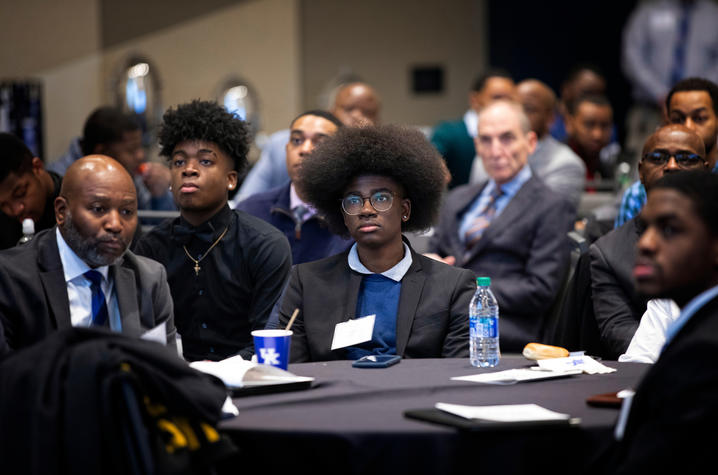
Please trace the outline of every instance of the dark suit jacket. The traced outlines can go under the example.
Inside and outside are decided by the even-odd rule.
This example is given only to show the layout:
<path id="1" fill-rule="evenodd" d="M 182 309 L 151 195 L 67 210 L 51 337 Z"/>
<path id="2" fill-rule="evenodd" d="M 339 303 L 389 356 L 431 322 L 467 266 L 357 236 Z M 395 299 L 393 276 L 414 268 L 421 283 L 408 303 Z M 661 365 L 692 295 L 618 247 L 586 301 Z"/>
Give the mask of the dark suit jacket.
<path id="1" fill-rule="evenodd" d="M 435 252 L 443 257 L 453 255 L 458 259 L 456 265 L 472 270 L 477 276 L 491 276 L 491 288 L 498 301 L 500 310 L 500 342 L 502 350 L 520 352 L 527 343 L 540 340 L 544 324 L 544 316 L 557 294 L 566 271 L 569 257 L 569 244 L 567 233 L 573 227 L 574 209 L 566 199 L 551 190 L 535 176 L 527 181 L 485 231 L 476 246 L 465 256 L 465 246 L 457 234 L 463 216 L 479 195 L 486 183 L 462 186 L 449 193 L 441 211 L 440 220 L 429 246 L 430 252 Z"/>
<path id="2" fill-rule="evenodd" d="M 37 342 L 55 330 L 72 327 L 66 283 L 53 227 L 40 233 L 28 244 L 3 251 L 0 255 L 0 321 L 4 327 L 6 340 L 11 349 L 19 349 Z M 173 307 L 165 270 L 161 264 L 128 251 L 119 262 L 110 266 L 108 271 L 113 278 L 122 325 L 122 334 L 137 336 L 165 321 L 168 343 L 174 346 L 175 334 Z"/>
<path id="3" fill-rule="evenodd" d="M 600 332 L 601 343 L 605 353 L 601 356 L 610 359 L 616 359 L 627 350 L 629 344 L 647 307 L 647 299 L 640 296 L 635 290 L 632 272 L 636 254 L 636 245 L 639 235 L 636 217 L 618 228 L 601 237 L 590 247 L 592 292 L 595 318 Z"/>
<path id="4" fill-rule="evenodd" d="M 713 473 L 715 469 L 714 456 L 718 438 L 715 431 L 718 424 L 718 369 L 715 356 L 718 352 L 718 298 L 714 298 L 694 314 L 663 351 L 658 359 L 647 372 L 636 390 L 625 429 L 623 440 L 614 447 L 613 460 L 606 469 L 606 473 Z"/>
<path id="5" fill-rule="evenodd" d="M 469 304 L 476 287 L 472 273 L 462 269 L 457 269 L 418 254 L 412 250 L 412 264 L 402 280 L 396 326 L 396 354 L 410 358 L 469 357 Z M 280 327 L 284 328 L 295 308 L 299 308 L 300 312 L 292 327 L 293 332 L 290 358 L 292 362 L 333 360 L 346 358 L 344 349 L 330 350 L 336 324 L 355 317 L 357 302 L 362 276 L 349 268 L 347 259 L 349 251 L 317 261 L 295 266 L 290 273 L 289 281 L 279 308 Z"/>
<path id="6" fill-rule="evenodd" d="M 236 209 L 244 211 L 269 223 L 284 233 L 290 245 L 292 252 L 292 263 L 297 264 L 313 261 L 345 251 L 353 244 L 353 240 L 349 238 L 344 238 L 329 231 L 324 220 L 315 214 L 301 224 L 299 239 L 296 234 L 296 223 L 290 208 L 290 183 L 261 193 L 253 195 L 242 201 L 237 205 Z"/>

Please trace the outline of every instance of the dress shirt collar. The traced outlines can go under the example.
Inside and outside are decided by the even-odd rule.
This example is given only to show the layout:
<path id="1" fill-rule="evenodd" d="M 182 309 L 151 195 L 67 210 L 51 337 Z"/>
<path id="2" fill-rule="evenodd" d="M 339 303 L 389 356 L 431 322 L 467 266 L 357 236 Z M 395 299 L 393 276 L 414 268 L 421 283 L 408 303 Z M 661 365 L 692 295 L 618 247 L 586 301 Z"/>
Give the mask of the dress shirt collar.
<path id="1" fill-rule="evenodd" d="M 404 247 L 404 257 L 395 266 L 380 274 L 396 282 L 400 282 L 410 267 L 413 261 L 409 247 L 406 243 L 402 243 Z M 357 245 L 355 242 L 351 248 L 348 257 L 348 264 L 350 268 L 356 272 L 363 274 L 375 274 L 375 273 L 366 268 L 360 261 L 357 250 Z"/>
<path id="2" fill-rule="evenodd" d="M 478 133 L 478 113 L 472 109 L 469 109 L 464 115 L 463 120 L 466 126 L 469 136 L 473 138 L 477 137 Z"/>
<path id="3" fill-rule="evenodd" d="M 527 163 L 510 181 L 500 186 L 503 195 L 511 199 L 519 190 L 523 185 L 526 182 L 533 176 L 530 168 Z M 490 194 L 497 186 L 496 182 L 492 179 L 490 179 L 485 191 Z"/>
<path id="4" fill-rule="evenodd" d="M 316 212 L 315 208 L 310 204 L 305 202 L 300 198 L 296 192 L 295 186 L 293 182 L 290 185 L 290 210 L 293 210 L 299 206 L 304 206 L 307 211 L 305 214 L 305 219 L 315 214 Z"/>
<path id="5" fill-rule="evenodd" d="M 662 351 L 666 348 L 675 336 L 692 317 L 696 313 L 706 304 L 718 295 L 718 285 L 703 292 L 695 297 L 683 307 L 679 317 L 666 329 L 666 339 Z"/>
<path id="6" fill-rule="evenodd" d="M 64 239 L 59 230 L 59 228 L 56 228 L 56 238 L 60 257 L 66 283 L 71 281 L 79 276 L 83 276 L 84 273 L 91 269 L 69 246 Z M 108 281 L 108 266 L 106 265 L 94 269 L 102 274 L 104 280 Z"/>

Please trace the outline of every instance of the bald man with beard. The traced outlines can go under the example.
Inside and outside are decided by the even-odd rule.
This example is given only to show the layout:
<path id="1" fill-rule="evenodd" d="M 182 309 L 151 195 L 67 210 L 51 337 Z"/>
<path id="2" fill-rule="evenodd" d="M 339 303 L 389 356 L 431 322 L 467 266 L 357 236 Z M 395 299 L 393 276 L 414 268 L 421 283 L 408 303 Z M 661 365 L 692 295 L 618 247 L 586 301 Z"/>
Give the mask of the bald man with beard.
<path id="1" fill-rule="evenodd" d="M 59 195 L 54 202 L 56 226 L 40 233 L 28 244 L 0 252 L 0 318 L 8 347 L 15 350 L 34 344 L 52 332 L 69 327 L 94 327 L 139 337 L 148 330 L 163 324 L 168 345 L 175 345 L 175 334 L 172 301 L 164 267 L 155 261 L 135 255 L 128 249 L 137 225 L 137 195 L 132 179 L 120 163 L 107 156 L 91 155 L 77 161 L 67 170 Z"/>

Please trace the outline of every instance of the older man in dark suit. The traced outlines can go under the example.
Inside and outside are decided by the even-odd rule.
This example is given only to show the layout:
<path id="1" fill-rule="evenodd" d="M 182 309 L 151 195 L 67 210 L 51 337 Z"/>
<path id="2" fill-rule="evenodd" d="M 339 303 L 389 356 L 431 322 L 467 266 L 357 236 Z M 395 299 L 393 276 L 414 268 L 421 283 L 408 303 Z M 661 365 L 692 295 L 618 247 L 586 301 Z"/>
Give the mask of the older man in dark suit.
<path id="1" fill-rule="evenodd" d="M 566 233 L 571 229 L 575 213 L 572 205 L 533 175 L 527 163 L 528 156 L 534 151 L 537 139 L 521 106 L 509 101 L 495 101 L 480 113 L 476 148 L 490 179 L 480 184 L 459 187 L 449 194 L 440 214 L 440 221 L 428 249 L 446 262 L 470 269 L 478 276 L 489 276 L 500 307 L 501 323 L 500 334 L 502 351 L 520 351 L 526 343 L 539 340 L 544 326 L 544 315 L 556 296 L 567 265 L 568 249 Z"/>
<path id="2" fill-rule="evenodd" d="M 137 256 L 127 250 L 137 225 L 137 198 L 133 180 L 120 163 L 108 157 L 95 155 L 79 159 L 68 169 L 59 196 L 55 201 L 56 226 L 40 233 L 29 243 L 0 253 L 0 318 L 9 348 L 16 350 L 36 343 L 55 330 L 72 326 L 93 326 L 135 336 L 164 323 L 167 343 L 174 346 L 175 334 L 172 301 L 164 267 L 149 259 Z"/>

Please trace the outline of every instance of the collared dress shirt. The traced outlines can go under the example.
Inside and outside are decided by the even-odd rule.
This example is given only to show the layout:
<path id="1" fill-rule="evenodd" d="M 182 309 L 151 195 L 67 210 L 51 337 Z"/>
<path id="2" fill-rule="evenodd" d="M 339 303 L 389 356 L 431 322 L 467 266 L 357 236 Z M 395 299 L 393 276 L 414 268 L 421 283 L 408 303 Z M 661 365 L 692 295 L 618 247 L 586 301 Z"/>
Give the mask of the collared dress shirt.
<path id="1" fill-rule="evenodd" d="M 92 320 L 92 300 L 91 281 L 83 275 L 91 269 L 68 245 L 61 234 L 58 228 L 56 228 L 56 236 L 59 253 L 67 286 L 68 297 L 72 327 L 90 327 Z M 108 311 L 110 328 L 116 332 L 122 332 L 120 313 L 113 280 L 109 274 L 109 266 L 102 266 L 94 269 L 102 275 L 101 287 L 104 294 Z"/>
<path id="2" fill-rule="evenodd" d="M 478 215 L 482 213 L 491 200 L 491 194 L 498 186 L 492 178 L 484 188 L 472 205 L 471 205 L 462 218 L 458 231 L 460 240 L 464 241 L 467 232 Z M 526 181 L 530 179 L 532 175 L 530 167 L 526 164 L 510 181 L 500 186 L 502 193 L 500 197 L 496 199 L 494 219 L 498 217 L 506 206 Z"/>

